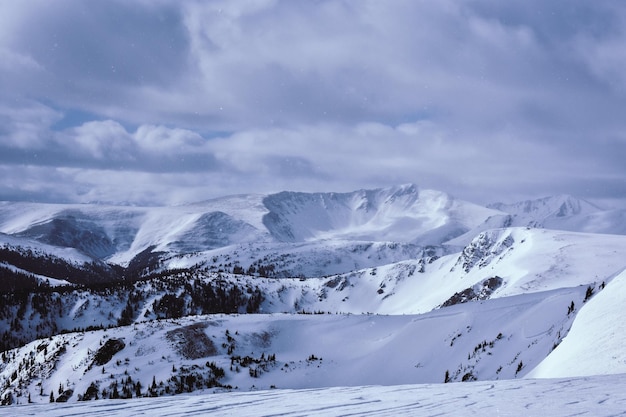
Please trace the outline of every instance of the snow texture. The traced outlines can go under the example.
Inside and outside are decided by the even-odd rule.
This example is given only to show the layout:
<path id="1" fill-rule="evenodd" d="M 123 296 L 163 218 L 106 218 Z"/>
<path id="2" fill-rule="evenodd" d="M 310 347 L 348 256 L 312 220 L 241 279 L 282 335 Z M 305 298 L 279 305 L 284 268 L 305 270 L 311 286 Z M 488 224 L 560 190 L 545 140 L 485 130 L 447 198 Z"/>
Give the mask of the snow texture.
<path id="1" fill-rule="evenodd" d="M 277 416 L 445 416 L 472 415 L 495 416 L 540 416 L 563 417 L 590 415 L 597 417 L 626 416 L 626 375 L 619 375 L 547 380 L 524 380 L 475 382 L 468 384 L 441 384 L 341 387 L 300 390 L 273 390 L 242 393 L 229 393 L 186 395 L 163 398 L 152 398 L 129 401 L 121 400 L 101 400 L 96 403 L 73 403 L 46 405 L 25 405 L 0 410 L 0 415 L 59 417 L 84 415 L 108 417 L 121 417 L 145 415 L 174 416 L 230 416 L 234 415 Z"/>

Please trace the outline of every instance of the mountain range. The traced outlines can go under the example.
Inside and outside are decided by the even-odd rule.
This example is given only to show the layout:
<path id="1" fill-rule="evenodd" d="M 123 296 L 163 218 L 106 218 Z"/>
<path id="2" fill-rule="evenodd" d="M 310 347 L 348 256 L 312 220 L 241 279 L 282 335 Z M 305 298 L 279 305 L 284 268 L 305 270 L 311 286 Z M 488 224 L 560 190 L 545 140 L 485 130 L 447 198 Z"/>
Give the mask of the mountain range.
<path id="1" fill-rule="evenodd" d="M 624 210 L 608 210 L 566 195 L 508 204 L 494 203 L 486 207 L 459 200 L 445 193 L 410 185 L 342 193 L 283 192 L 269 195 L 241 195 L 170 207 L 148 207 L 0 202 L 0 399 L 5 405 L 119 398 L 154 397 L 196 391 L 231 392 L 278 388 L 296 389 L 367 385 L 389 385 L 626 374 L 621 302 L 626 292 L 626 226 Z"/>

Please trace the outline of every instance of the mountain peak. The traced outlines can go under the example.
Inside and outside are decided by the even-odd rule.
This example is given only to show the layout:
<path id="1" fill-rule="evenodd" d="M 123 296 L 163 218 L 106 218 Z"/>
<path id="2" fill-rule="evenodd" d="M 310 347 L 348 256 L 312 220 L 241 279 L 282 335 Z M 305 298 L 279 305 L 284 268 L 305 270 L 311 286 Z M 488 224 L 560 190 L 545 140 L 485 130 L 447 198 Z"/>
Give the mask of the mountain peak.
<path id="1" fill-rule="evenodd" d="M 526 200 L 511 204 L 497 203 L 488 205 L 487 207 L 501 211 L 511 215 L 511 226 L 520 226 L 543 227 L 557 229 L 586 231 L 586 224 L 589 217 L 594 215 L 603 211 L 601 208 L 588 201 L 565 194 L 560 195 L 550 196 L 532 200 Z"/>

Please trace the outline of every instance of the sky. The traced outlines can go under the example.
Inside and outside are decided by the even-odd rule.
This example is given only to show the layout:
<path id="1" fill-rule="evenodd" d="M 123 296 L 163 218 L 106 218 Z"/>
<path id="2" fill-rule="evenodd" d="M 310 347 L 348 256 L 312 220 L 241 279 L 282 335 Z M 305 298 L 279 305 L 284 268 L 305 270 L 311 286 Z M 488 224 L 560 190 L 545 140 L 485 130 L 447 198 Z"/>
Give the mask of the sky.
<path id="1" fill-rule="evenodd" d="M 86 0 L 0 0 L 0 200 L 142 204 L 178 204 L 234 194 L 291 191 L 349 191 L 412 183 L 477 203 L 508 202 L 559 194 L 623 205 L 626 197 L 626 4 L 620 0 L 513 0 L 383 0 L 112 0 L 95 2 Z"/>

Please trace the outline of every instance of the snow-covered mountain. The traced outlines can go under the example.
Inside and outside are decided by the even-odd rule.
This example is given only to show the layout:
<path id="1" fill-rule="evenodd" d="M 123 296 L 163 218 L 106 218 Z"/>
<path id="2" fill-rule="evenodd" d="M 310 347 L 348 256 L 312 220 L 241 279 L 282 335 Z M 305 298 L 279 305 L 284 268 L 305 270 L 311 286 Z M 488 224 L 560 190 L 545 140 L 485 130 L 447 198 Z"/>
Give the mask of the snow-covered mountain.
<path id="1" fill-rule="evenodd" d="M 387 385 L 626 373 L 620 348 L 624 341 L 621 316 L 626 274 L 626 230 L 611 225 L 620 216 L 568 196 L 486 208 L 460 201 L 444 193 L 407 186 L 342 193 L 293 193 L 233 196 L 175 207 L 133 207 L 0 203 L 0 277 L 5 288 L 0 293 L 0 343 L 4 351 L 0 365 L 0 399 L 4 404 L 106 398 L 168 395 L 198 390 L 245 391 L 257 389 Z M 611 234 L 587 233 L 591 230 L 615 231 Z"/>
<path id="2" fill-rule="evenodd" d="M 475 227 L 498 212 L 455 199 L 444 193 L 428 190 L 419 190 L 414 184 L 385 189 L 363 190 L 350 193 L 306 193 L 284 192 L 267 196 L 253 195 L 227 197 L 195 204 L 172 207 L 119 207 L 88 205 L 61 205 L 5 202 L 0 205 L 0 232 L 17 237 L 24 237 L 55 246 L 75 248 L 92 257 L 122 264 L 129 262 L 135 256 L 151 246 L 156 251 L 170 251 L 180 253 L 209 250 L 249 242 L 302 242 L 326 240 L 394 242 L 424 245 L 438 245 Z"/>
<path id="3" fill-rule="evenodd" d="M 626 234 L 626 209 L 604 209 L 586 200 L 578 199 L 568 195 L 560 195 L 533 200 L 528 200 L 511 204 L 496 203 L 488 205 L 490 208 L 504 212 L 511 216 L 506 226 L 524 226 L 592 233 L 617 234 Z"/>
<path id="4" fill-rule="evenodd" d="M 246 195 L 226 197 L 194 204 L 171 207 L 143 207 L 17 203 L 0 203 L 0 243 L 10 241 L 10 247 L 34 247 L 38 241 L 43 252 L 50 253 L 50 247 L 59 248 L 53 251 L 56 257 L 62 257 L 62 248 L 69 248 L 66 259 L 69 263 L 102 262 L 132 270 L 119 272 L 117 279 L 135 279 L 141 276 L 146 268 L 153 272 L 161 268 L 186 268 L 193 264 L 201 264 L 214 271 L 252 271 L 257 275 L 280 277 L 326 276 L 411 259 L 442 254 L 451 251 L 441 244 L 460 235 L 471 235 L 471 229 L 487 224 L 490 219 L 507 217 L 499 212 L 455 199 L 444 193 L 428 190 L 419 190 L 414 184 L 385 189 L 363 190 L 350 193 L 302 193 L 286 192 L 270 195 Z M 49 276 L 53 280 L 77 281 L 73 277 Z"/>
<path id="5" fill-rule="evenodd" d="M 351 193 L 316 193 L 312 194 L 284 192 L 266 197 L 263 202 L 270 212 L 262 219 L 270 232 L 277 240 L 291 242 L 325 239 L 408 242 L 424 245 L 437 245 L 462 234 L 482 223 L 497 212 L 479 206 L 457 200 L 444 193 L 430 190 L 420 190 L 413 184 L 388 189 L 362 190 Z"/>
<path id="6" fill-rule="evenodd" d="M 522 222 L 528 220 L 533 221 L 570 217 L 576 215 L 585 215 L 597 212 L 603 209 L 587 201 L 578 199 L 568 195 L 559 195 L 533 200 L 528 200 L 511 204 L 497 203 L 490 204 L 489 207 L 514 215 L 517 221 Z"/>

